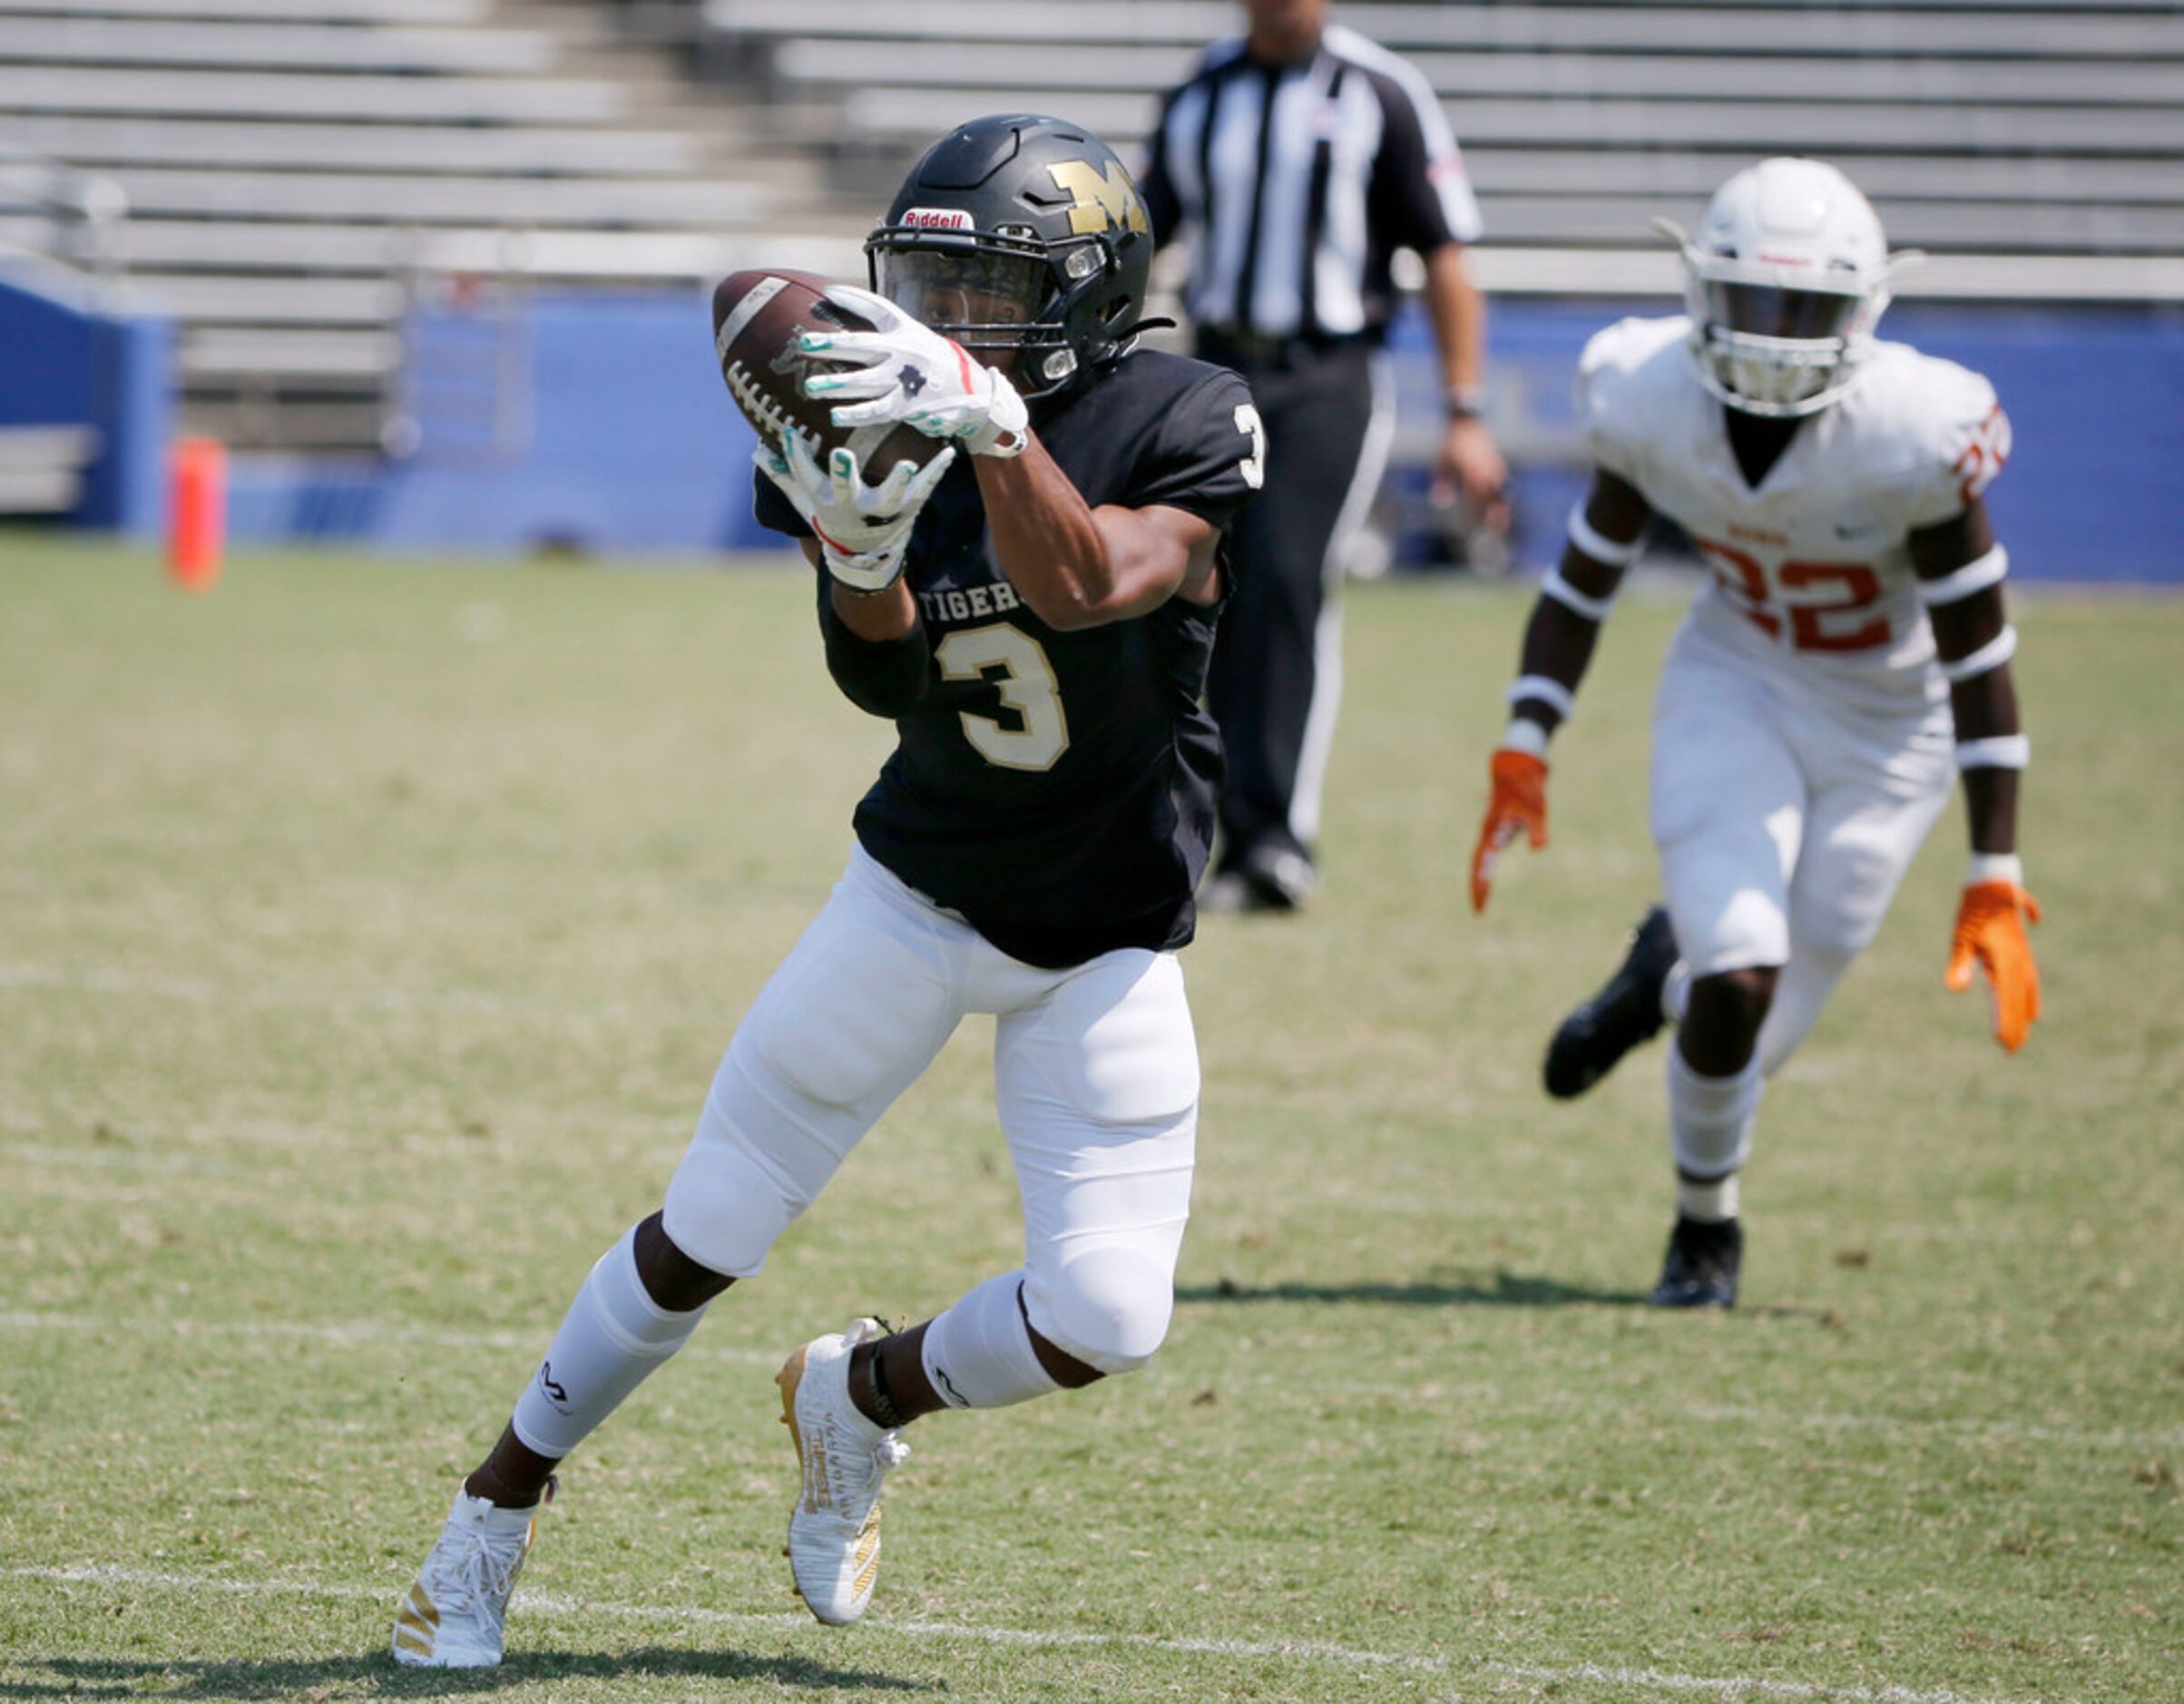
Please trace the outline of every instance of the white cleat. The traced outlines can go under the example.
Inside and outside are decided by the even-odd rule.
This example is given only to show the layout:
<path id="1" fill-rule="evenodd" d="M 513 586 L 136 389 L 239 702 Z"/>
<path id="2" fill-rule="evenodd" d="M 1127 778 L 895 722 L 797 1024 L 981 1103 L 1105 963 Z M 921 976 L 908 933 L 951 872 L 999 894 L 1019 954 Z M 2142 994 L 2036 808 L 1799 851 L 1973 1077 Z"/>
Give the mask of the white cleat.
<path id="1" fill-rule="evenodd" d="M 788 1550 L 797 1591 L 818 1621 L 837 1626 L 856 1621 L 868 1607 L 877 1576 L 880 1545 L 880 1496 L 884 1476 L 910 1454 L 896 1432 L 882 1428 L 857 1411 L 847 1394 L 847 1374 L 852 1347 L 884 1335 L 878 1321 L 863 1317 L 844 1334 L 822 1336 L 796 1350 L 777 1376 L 786 1424 L 797 1445 L 802 1474 L 801 1492 L 790 1517 Z"/>
<path id="2" fill-rule="evenodd" d="M 539 1514 L 552 1500 L 556 1485 L 550 1478 L 541 1503 L 530 1509 L 505 1509 L 460 1490 L 441 1534 L 402 1601 L 392 1634 L 392 1653 L 398 1665 L 426 1668 L 485 1668 L 497 1666 L 503 1659 L 504 1621 L 508 1601 L 529 1552 Z"/>

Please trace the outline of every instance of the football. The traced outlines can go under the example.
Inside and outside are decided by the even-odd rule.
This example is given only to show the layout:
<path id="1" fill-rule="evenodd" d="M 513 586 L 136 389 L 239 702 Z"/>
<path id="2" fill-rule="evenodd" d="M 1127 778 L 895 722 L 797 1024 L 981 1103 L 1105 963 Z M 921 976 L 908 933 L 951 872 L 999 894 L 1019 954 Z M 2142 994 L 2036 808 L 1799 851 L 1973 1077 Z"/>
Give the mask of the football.
<path id="1" fill-rule="evenodd" d="M 860 476 L 868 484 L 877 484 L 902 460 L 921 465 L 942 447 L 939 441 L 903 424 L 884 424 L 855 428 L 837 427 L 829 417 L 834 403 L 805 396 L 802 383 L 809 372 L 829 370 L 829 364 L 798 349 L 797 338 L 815 326 L 867 331 L 870 323 L 824 299 L 829 279 L 798 270 L 760 269 L 735 272 L 715 287 L 712 309 L 716 348 L 722 375 L 734 402 L 763 440 L 777 443 L 788 429 L 800 431 L 816 443 L 815 456 L 822 464 L 832 448 L 847 447 L 857 455 Z"/>

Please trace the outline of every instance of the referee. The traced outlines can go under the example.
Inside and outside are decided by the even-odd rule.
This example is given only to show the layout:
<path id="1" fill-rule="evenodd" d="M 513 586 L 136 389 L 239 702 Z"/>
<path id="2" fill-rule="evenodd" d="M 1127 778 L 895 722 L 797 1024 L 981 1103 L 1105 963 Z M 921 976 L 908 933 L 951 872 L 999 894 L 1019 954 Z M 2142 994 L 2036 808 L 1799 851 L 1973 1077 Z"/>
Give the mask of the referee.
<path id="1" fill-rule="evenodd" d="M 1190 255 L 1184 299 L 1200 357 L 1235 368 L 1248 379 L 1268 435 L 1265 487 L 1231 534 L 1236 586 L 1213 656 L 1207 695 L 1229 759 L 1220 809 L 1223 853 L 1200 904 L 1213 910 L 1295 910 L 1311 896 L 1323 780 L 1340 686 L 1338 581 L 1385 469 L 1395 410 L 1383 339 L 1396 304 L 1390 259 L 1401 248 L 1424 258 L 1427 304 L 1440 354 L 1449 416 L 1436 460 L 1432 500 L 1446 504 L 1460 492 L 1488 524 L 1505 524 L 1505 465 L 1481 418 L 1484 305 L 1466 269 L 1463 245 L 1479 236 L 1480 220 L 1456 143 L 1429 85 L 1413 67 L 1327 15 L 1327 0 L 1246 0 L 1247 34 L 1210 46 L 1194 75 L 1167 96 L 1141 184 L 1158 242 L 1182 241 Z"/>

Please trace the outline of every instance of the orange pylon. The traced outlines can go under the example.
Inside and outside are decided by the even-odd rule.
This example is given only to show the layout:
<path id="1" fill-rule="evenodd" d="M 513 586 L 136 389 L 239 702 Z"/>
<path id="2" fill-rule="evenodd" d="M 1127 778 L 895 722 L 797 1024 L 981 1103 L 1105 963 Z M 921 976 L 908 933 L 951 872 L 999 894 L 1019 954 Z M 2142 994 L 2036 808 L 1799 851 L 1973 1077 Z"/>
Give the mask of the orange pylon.
<path id="1" fill-rule="evenodd" d="M 224 545 L 226 452 L 223 444 L 203 436 L 177 439 L 171 452 L 168 564 L 171 576 L 180 587 L 195 592 L 210 591 L 216 583 L 220 572 Z"/>

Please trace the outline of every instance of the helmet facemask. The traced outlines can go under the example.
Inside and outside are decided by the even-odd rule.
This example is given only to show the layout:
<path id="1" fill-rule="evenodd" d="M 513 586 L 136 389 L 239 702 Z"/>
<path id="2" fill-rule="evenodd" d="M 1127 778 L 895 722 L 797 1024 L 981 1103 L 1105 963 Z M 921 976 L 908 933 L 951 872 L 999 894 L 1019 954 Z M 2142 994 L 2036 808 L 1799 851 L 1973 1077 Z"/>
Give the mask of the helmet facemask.
<path id="1" fill-rule="evenodd" d="M 1808 276 L 1773 265 L 1701 252 L 1686 242 L 1686 300 L 1693 327 L 1693 350 L 1702 382 L 1720 400 L 1745 412 L 1768 417 L 1799 417 L 1822 410 L 1852 390 L 1873 345 L 1875 327 L 1889 299 L 1885 275 L 1876 278 L 1844 270 Z"/>
<path id="2" fill-rule="evenodd" d="M 1691 356 L 1702 385 L 1722 403 L 1749 415 L 1795 419 L 1818 412 L 1851 392 L 1873 348 L 1875 325 L 1890 299 L 1890 278 L 1913 254 L 1887 254 L 1878 220 L 1856 187 L 1831 166 L 1804 159 L 1775 158 L 1737 174 L 1713 198 L 1697 239 L 1665 220 L 1654 221 L 1682 250 Z"/>
<path id="3" fill-rule="evenodd" d="M 1106 248 L 1097 237 L 1051 246 L 1033 235 L 989 234 L 941 236 L 926 229 L 882 226 L 866 242 L 871 287 L 906 312 L 1007 374 L 1027 400 L 1062 390 L 1080 372 L 1079 344 L 1098 344 L 1110 324 L 1083 324 L 1121 305 L 1091 299 L 1112 293 L 1099 287 L 1102 275 L 1112 269 Z"/>

